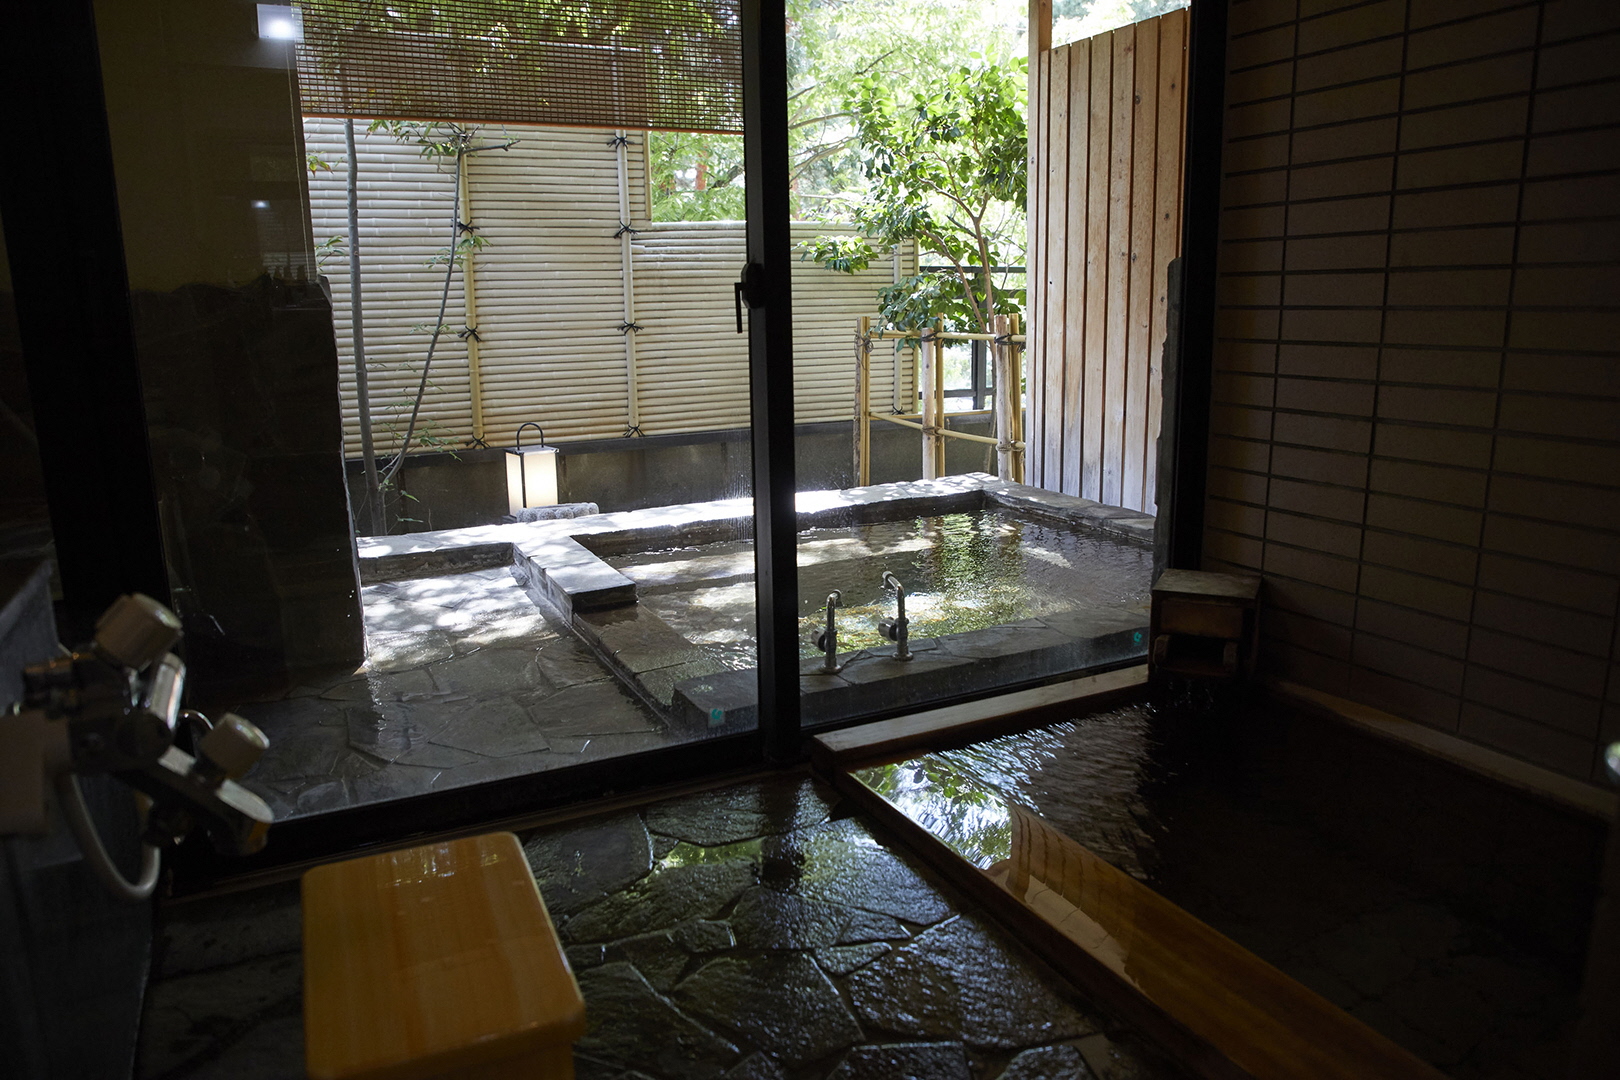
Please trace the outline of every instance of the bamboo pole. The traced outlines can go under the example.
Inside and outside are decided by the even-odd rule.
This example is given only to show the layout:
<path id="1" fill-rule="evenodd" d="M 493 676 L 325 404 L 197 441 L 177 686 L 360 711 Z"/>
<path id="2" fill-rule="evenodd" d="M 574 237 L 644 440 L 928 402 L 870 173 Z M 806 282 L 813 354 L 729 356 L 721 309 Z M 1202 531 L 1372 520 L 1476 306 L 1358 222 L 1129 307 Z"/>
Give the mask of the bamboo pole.
<path id="1" fill-rule="evenodd" d="M 858 321 L 856 351 L 856 397 L 854 415 L 854 463 L 853 474 L 857 487 L 870 485 L 870 389 L 871 317 L 863 316 Z"/>
<path id="2" fill-rule="evenodd" d="M 1011 427 L 1012 440 L 1015 445 L 1013 460 L 1013 481 L 1019 483 L 1025 483 L 1025 433 L 1023 375 L 1023 364 L 1026 353 L 1023 343 L 1025 339 L 1018 334 L 1020 320 L 1017 314 L 1009 315 L 1011 338 L 1009 345 L 1010 361 L 1008 366 L 1010 371 Z"/>
<path id="3" fill-rule="evenodd" d="M 937 324 L 933 330 L 936 342 L 932 386 L 935 431 L 933 445 L 935 477 L 947 476 L 946 455 L 946 443 L 941 434 L 946 431 L 943 361 L 942 349 L 937 343 L 941 334 Z"/>
<path id="4" fill-rule="evenodd" d="M 1004 337 L 1011 332 L 1007 315 L 995 315 L 992 324 L 998 338 L 992 343 L 994 370 L 994 428 L 997 438 L 997 476 L 1003 480 L 1013 480 L 1013 407 L 1012 400 L 1015 384 L 1011 374 L 1009 359 L 1012 353 L 1012 345 Z"/>
<path id="5" fill-rule="evenodd" d="M 465 338 L 467 351 L 472 433 L 477 443 L 483 443 L 485 436 L 485 425 L 483 413 L 480 347 L 476 293 L 475 246 L 467 250 L 462 263 L 464 298 L 464 326 L 467 331 Z M 470 184 L 466 159 L 459 159 L 457 181 L 460 186 L 461 220 L 470 225 L 474 219 L 470 204 Z"/>
<path id="6" fill-rule="evenodd" d="M 923 420 L 922 465 L 923 479 L 937 479 L 940 474 L 934 448 L 938 440 L 934 432 L 939 427 L 934 390 L 937 376 L 936 369 L 940 366 L 937 346 L 932 327 L 925 327 L 920 334 L 920 367 L 919 390 Z"/>
<path id="7" fill-rule="evenodd" d="M 628 162 L 628 138 L 625 130 L 615 131 L 616 164 L 621 231 L 619 236 L 620 246 L 625 352 L 627 415 L 626 436 L 640 435 L 639 382 L 635 325 L 636 315 L 632 236 L 628 227 L 630 222 Z"/>
<path id="8" fill-rule="evenodd" d="M 939 431 L 940 439 L 953 438 L 991 445 L 999 445 L 999 440 L 995 437 L 978 435 L 945 428 Z M 872 418 L 920 431 L 927 431 L 926 425 L 895 416 L 878 413 L 873 413 Z M 1022 449 L 1022 444 L 1015 444 L 1015 449 Z"/>

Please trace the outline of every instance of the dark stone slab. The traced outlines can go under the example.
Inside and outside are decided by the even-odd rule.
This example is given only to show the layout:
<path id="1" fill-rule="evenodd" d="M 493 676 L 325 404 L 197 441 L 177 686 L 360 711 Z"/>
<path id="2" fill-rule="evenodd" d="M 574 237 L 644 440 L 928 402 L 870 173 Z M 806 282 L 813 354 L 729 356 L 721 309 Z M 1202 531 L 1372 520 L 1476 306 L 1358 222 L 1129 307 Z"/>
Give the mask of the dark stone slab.
<path id="1" fill-rule="evenodd" d="M 385 633 L 367 632 L 367 668 L 373 672 L 396 672 L 424 666 L 430 663 L 441 661 L 471 650 L 467 648 L 459 648 L 455 635 L 445 631 L 412 631 L 401 633 Z"/>
<path id="2" fill-rule="evenodd" d="M 680 866 L 664 869 L 626 890 L 586 909 L 563 925 L 562 934 L 567 941 L 584 943 L 610 940 L 670 927 L 695 918 L 708 918 L 716 915 L 757 879 L 754 866 L 745 862 L 728 864 Z"/>
<path id="3" fill-rule="evenodd" d="M 631 963 L 655 989 L 665 993 L 674 986 L 689 961 L 689 954 L 675 943 L 670 932 L 662 931 L 655 933 L 635 936 L 605 946 L 605 959 L 609 962 L 625 961 Z"/>
<path id="4" fill-rule="evenodd" d="M 1044 981 L 996 936 L 964 915 L 930 930 L 850 976 L 849 994 L 863 1020 L 884 1029 L 921 1037 L 959 1037 L 971 1046 L 987 1049 L 1017 1049 L 1093 1033 L 1097 1026 L 1050 990 Z"/>
<path id="5" fill-rule="evenodd" d="M 829 974 L 841 976 L 847 975 L 891 950 L 892 946 L 884 942 L 876 942 L 867 944 L 825 947 L 816 949 L 814 955 L 816 960 Z"/>
<path id="6" fill-rule="evenodd" d="M 673 628 L 648 606 L 636 605 L 608 611 L 583 613 L 576 616 L 573 625 L 624 675 L 636 680 L 645 672 L 692 664 L 701 664 L 708 658 L 702 650 Z"/>
<path id="7" fill-rule="evenodd" d="M 433 743 L 471 752 L 486 757 L 507 757 L 550 749 L 549 745 L 540 727 L 529 712 L 509 700 L 497 699 L 482 699 L 470 704 L 466 710 L 430 739 Z"/>
<path id="8" fill-rule="evenodd" d="M 770 1052 L 791 1067 L 815 1061 L 860 1040 L 861 1030 L 831 982 L 810 958 L 801 954 L 781 954 L 752 959 L 723 959 L 712 962 L 681 982 L 673 994 L 674 1000 L 689 1011 L 712 1018 Z"/>
<path id="9" fill-rule="evenodd" d="M 838 940 L 839 945 L 909 940 L 910 935 L 904 926 L 891 916 L 856 910 Z"/>
<path id="10" fill-rule="evenodd" d="M 223 897 L 174 905 L 165 912 L 154 950 L 153 977 L 160 979 L 227 966 L 254 958 L 301 949 L 301 908 L 299 883 L 294 881 Z"/>
<path id="11" fill-rule="evenodd" d="M 573 686 L 546 697 L 533 699 L 527 706 L 530 714 L 542 727 L 545 732 L 571 736 L 584 736 L 644 732 L 654 730 L 654 725 L 645 711 L 618 685 L 610 680 Z"/>
<path id="12" fill-rule="evenodd" d="M 608 679 L 612 676 L 573 635 L 563 635 L 547 643 L 537 651 L 536 661 L 539 671 L 552 686 L 561 688 Z"/>
<path id="13" fill-rule="evenodd" d="M 525 838 L 524 850 L 550 914 L 559 921 L 647 876 L 653 866 L 649 838 L 638 814 L 630 812 L 544 829 Z"/>
<path id="14" fill-rule="evenodd" d="M 866 910 L 920 924 L 934 924 L 954 914 L 949 904 L 940 893 L 899 858 L 881 846 L 852 818 L 766 840 L 762 873 L 764 883 L 780 891 L 790 892 L 815 900 Z"/>
<path id="15" fill-rule="evenodd" d="M 570 969 L 577 972 L 598 966 L 605 962 L 605 947 L 599 943 L 591 945 L 572 945 L 565 948 L 565 955 Z"/>
<path id="16" fill-rule="evenodd" d="M 767 950 L 792 950 L 817 948 L 835 943 L 851 917 L 847 909 L 764 888 L 746 890 L 739 899 L 729 921 L 739 943 L 747 948 Z"/>
<path id="17" fill-rule="evenodd" d="M 709 846 L 802 829 L 825 822 L 831 811 L 831 796 L 810 779 L 795 782 L 773 781 L 739 785 L 653 804 L 646 808 L 646 823 L 652 832 L 673 836 L 693 844 Z"/>
<path id="18" fill-rule="evenodd" d="M 961 1043 L 918 1043 L 862 1046 L 850 1051 L 830 1075 L 830 1080 L 971 1080 L 965 1050 Z"/>
<path id="19" fill-rule="evenodd" d="M 787 1080 L 787 1073 L 777 1061 L 766 1054 L 757 1052 L 745 1059 L 726 1073 L 724 1080 Z"/>
<path id="20" fill-rule="evenodd" d="M 478 544 L 466 544 L 425 551 L 366 557 L 359 558 L 362 585 L 369 587 L 387 582 L 467 572 L 489 568 L 508 568 L 513 560 L 513 546 L 509 541 Z"/>
<path id="21" fill-rule="evenodd" d="M 1054 1045 L 1027 1050 L 1016 1055 L 1001 1074 L 998 1080 L 1094 1080 L 1095 1075 L 1078 1049 L 1070 1045 Z"/>
<path id="22" fill-rule="evenodd" d="M 177 1071 L 190 1062 L 215 1056 L 228 1036 L 242 1027 L 244 1019 L 281 1010 L 296 1015 L 302 991 L 302 953 L 293 951 L 155 982 L 148 989 L 138 1056 L 138 1076 L 161 1076 Z"/>
<path id="23" fill-rule="evenodd" d="M 1069 638 L 1036 620 L 1026 620 L 965 633 L 945 636 L 938 640 L 942 649 L 955 656 L 976 659 L 998 659 L 1069 644 Z"/>
<path id="24" fill-rule="evenodd" d="M 671 1080 L 719 1080 L 740 1055 L 736 1046 L 703 1027 L 661 995 L 628 963 L 611 963 L 582 972 L 576 977 L 586 1004 L 587 1032 L 575 1045 L 580 1054 L 626 1069 L 640 1069 Z"/>
<path id="25" fill-rule="evenodd" d="M 727 922 L 695 920 L 675 927 L 672 932 L 675 942 L 689 952 L 698 954 L 729 949 L 736 945 L 736 940 L 731 926 Z"/>
<path id="26" fill-rule="evenodd" d="M 485 646 L 474 653 L 435 663 L 424 669 L 430 675 L 434 686 L 440 693 L 482 695 L 527 689 L 552 690 L 552 685 L 545 677 L 537 661 L 535 647 L 509 646 Z"/>

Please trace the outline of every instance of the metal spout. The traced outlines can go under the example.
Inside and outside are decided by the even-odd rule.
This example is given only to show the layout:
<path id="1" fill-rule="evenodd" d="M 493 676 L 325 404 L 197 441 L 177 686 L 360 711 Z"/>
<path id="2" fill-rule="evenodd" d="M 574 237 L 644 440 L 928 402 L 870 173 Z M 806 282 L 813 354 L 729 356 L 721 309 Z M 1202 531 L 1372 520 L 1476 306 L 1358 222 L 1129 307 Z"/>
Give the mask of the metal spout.
<path id="1" fill-rule="evenodd" d="M 906 614 L 905 602 L 906 592 L 905 588 L 896 575 L 886 570 L 883 575 L 883 584 L 894 590 L 897 597 L 897 616 L 894 620 L 885 619 L 878 622 L 879 635 L 897 644 L 893 659 L 900 661 L 908 661 L 914 658 L 909 648 L 909 620 Z"/>

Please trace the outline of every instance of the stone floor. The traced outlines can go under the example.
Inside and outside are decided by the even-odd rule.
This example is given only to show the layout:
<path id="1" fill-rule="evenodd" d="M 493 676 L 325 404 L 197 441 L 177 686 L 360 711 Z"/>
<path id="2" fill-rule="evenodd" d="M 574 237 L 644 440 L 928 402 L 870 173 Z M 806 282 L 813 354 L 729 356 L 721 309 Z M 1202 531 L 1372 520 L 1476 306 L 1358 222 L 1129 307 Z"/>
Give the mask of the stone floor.
<path id="1" fill-rule="evenodd" d="M 279 820 L 544 770 L 655 748 L 676 741 L 652 712 L 623 689 L 577 639 L 536 607 L 506 567 L 368 586 L 362 591 L 369 659 L 360 673 L 337 673 L 319 684 L 299 686 L 278 699 L 243 704 L 235 710 L 263 728 L 271 748 L 247 777 L 246 785 L 266 799 Z"/>
<path id="2" fill-rule="evenodd" d="M 539 830 L 524 836 L 525 847 L 584 994 L 590 1030 L 576 1047 L 576 1074 L 583 1080 L 1150 1080 L 1186 1075 L 1155 1048 L 1087 1004 L 1071 986 L 953 895 L 924 868 L 874 835 L 864 818 L 819 785 L 798 775 L 786 775 Z M 291 1080 L 302 1075 L 301 960 L 297 885 L 291 883 L 227 897 L 170 905 L 160 912 L 159 942 L 143 1021 L 137 1076 L 143 1080 Z"/>

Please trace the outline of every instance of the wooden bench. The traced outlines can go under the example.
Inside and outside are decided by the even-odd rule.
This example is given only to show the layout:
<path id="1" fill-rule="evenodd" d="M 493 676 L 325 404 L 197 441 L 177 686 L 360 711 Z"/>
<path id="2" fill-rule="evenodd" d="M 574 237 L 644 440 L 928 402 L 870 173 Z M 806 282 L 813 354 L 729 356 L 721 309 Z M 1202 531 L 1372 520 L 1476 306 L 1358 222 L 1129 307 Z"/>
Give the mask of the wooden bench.
<path id="1" fill-rule="evenodd" d="M 519 843 L 512 833 L 497 833 L 370 856 L 318 867 L 305 874 L 302 886 L 306 1068 L 312 1080 L 415 1080 L 432 1077 L 572 1079 L 572 1044 L 585 1030 L 584 1004 Z"/>

